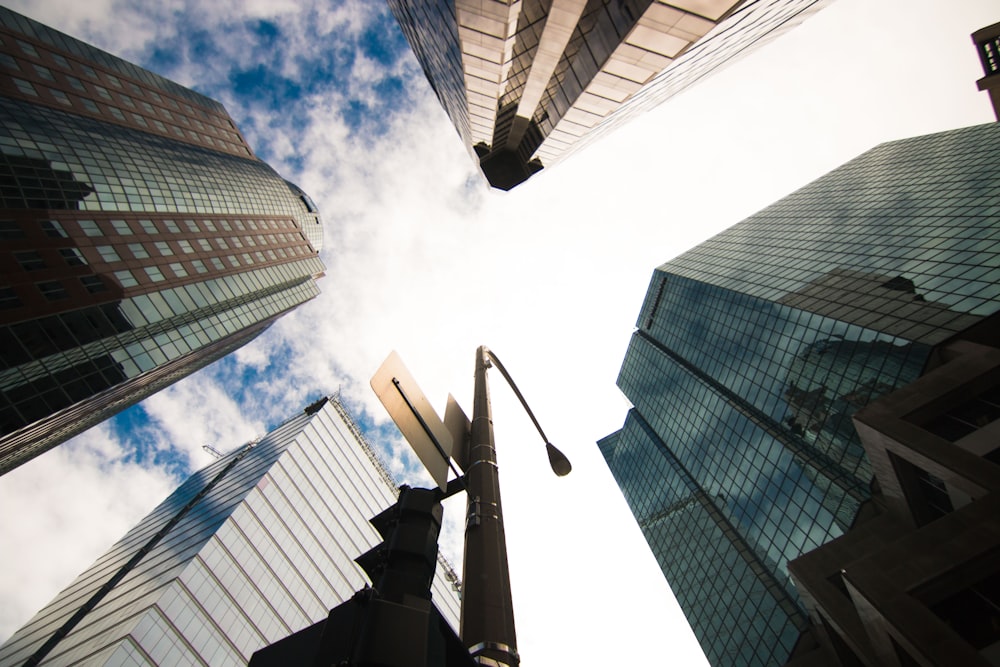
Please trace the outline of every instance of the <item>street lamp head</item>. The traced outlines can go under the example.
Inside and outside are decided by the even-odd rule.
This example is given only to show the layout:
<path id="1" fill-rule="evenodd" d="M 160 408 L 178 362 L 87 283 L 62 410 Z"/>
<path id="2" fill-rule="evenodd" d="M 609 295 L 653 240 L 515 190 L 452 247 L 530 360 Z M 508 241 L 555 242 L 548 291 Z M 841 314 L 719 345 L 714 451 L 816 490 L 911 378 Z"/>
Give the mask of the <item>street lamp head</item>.
<path id="1" fill-rule="evenodd" d="M 572 469 L 572 465 L 566 456 L 552 444 L 547 442 L 546 445 L 547 452 L 552 470 L 558 476 L 566 476 Z"/>

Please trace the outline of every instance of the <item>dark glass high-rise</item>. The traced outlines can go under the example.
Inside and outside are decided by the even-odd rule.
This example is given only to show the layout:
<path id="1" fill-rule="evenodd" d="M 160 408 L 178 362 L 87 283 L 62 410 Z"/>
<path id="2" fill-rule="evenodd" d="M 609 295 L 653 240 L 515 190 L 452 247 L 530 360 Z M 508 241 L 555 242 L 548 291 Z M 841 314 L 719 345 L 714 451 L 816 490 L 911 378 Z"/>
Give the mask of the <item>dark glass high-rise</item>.
<path id="1" fill-rule="evenodd" d="M 316 280 L 325 270 L 318 256 L 323 233 L 316 207 L 305 193 L 255 156 L 220 103 L 9 10 L 0 9 L 0 370 L 0 475 L 254 339 L 282 314 L 317 295 Z"/>
<path id="2" fill-rule="evenodd" d="M 632 404 L 622 429 L 598 444 L 712 665 L 783 665 L 809 620 L 788 572 L 787 562 L 847 532 L 870 494 L 873 471 L 852 422 L 852 415 L 870 402 L 917 379 L 939 344 L 1000 310 L 1000 124 L 990 124 L 882 144 L 655 270 L 617 382 Z"/>

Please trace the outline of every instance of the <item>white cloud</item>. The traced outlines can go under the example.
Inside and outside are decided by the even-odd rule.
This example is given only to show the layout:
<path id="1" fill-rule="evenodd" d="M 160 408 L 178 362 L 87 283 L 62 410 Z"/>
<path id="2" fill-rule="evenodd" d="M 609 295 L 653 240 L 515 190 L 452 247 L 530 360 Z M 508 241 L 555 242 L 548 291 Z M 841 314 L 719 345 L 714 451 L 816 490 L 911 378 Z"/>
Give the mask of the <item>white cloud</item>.
<path id="1" fill-rule="evenodd" d="M 131 460 L 129 444 L 116 437 L 106 423 L 93 428 L 65 444 L 5 475 L 0 484 L 0 551 L 3 555 L 0 573 L 0 641 L 9 636 L 172 491 L 179 482 L 161 468 L 139 464 Z"/>
<path id="2" fill-rule="evenodd" d="M 253 438 L 266 432 L 265 420 L 251 410 L 244 411 L 224 385 L 210 372 L 214 367 L 209 368 L 163 390 L 144 401 L 142 405 L 150 420 L 149 426 L 143 430 L 143 436 L 152 438 L 158 451 L 175 452 L 188 458 L 189 465 L 196 469 L 209 463 L 212 456 L 204 451 L 203 445 L 211 445 L 223 452 L 231 450 Z"/>

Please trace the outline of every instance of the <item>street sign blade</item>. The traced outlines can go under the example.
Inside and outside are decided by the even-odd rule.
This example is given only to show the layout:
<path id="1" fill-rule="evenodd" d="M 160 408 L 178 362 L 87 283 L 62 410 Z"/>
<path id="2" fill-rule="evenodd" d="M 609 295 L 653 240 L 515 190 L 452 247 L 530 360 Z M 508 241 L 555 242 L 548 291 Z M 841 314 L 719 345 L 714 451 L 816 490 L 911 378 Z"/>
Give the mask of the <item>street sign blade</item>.
<path id="1" fill-rule="evenodd" d="M 371 386 L 404 437 L 409 443 L 436 483 L 442 491 L 447 488 L 448 461 L 452 454 L 453 445 L 450 433 L 402 362 L 398 354 L 393 350 L 371 379 Z"/>
<path id="2" fill-rule="evenodd" d="M 445 412 L 444 423 L 452 436 L 453 444 L 453 459 L 464 472 L 469 464 L 468 457 L 468 444 L 471 428 L 471 423 L 453 395 L 449 393 Z"/>

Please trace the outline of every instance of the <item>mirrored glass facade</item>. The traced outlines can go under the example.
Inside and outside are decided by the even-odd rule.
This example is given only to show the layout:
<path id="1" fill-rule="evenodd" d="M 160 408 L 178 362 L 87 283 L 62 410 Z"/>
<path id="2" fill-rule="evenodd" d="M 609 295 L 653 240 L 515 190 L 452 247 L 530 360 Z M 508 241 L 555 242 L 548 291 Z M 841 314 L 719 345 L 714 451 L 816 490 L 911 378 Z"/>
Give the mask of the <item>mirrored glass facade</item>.
<path id="1" fill-rule="evenodd" d="M 621 0 L 485 0 L 389 0 L 390 6 L 442 105 L 492 187 L 508 190 L 641 111 L 659 103 L 804 20 L 831 0 Z"/>
<path id="2" fill-rule="evenodd" d="M 617 383 L 633 405 L 621 430 L 601 441 L 599 446 L 712 665 L 782 665 L 808 620 L 788 573 L 787 562 L 847 532 L 870 493 L 873 472 L 852 422 L 852 414 L 875 399 L 917 379 L 936 346 L 1000 309 L 1000 124 L 991 124 L 883 144 L 655 270 Z"/>
<path id="3" fill-rule="evenodd" d="M 325 618 L 330 609 L 362 589 L 367 581 L 354 559 L 382 541 L 368 520 L 396 501 L 397 484 L 336 396 L 314 404 L 258 440 L 239 447 L 193 475 L 0 648 L 0 664 L 41 664 L 64 665 L 244 665 L 257 650 Z M 432 589 L 435 605 L 455 628 L 459 617 L 458 579 L 448 563 L 440 558 Z"/>
<path id="4" fill-rule="evenodd" d="M 284 313 L 318 294 L 316 280 L 325 270 L 317 255 L 322 246 L 322 227 L 315 205 L 306 194 L 255 157 L 220 103 L 0 7 L 0 243 L 0 474 L 250 341 Z"/>

